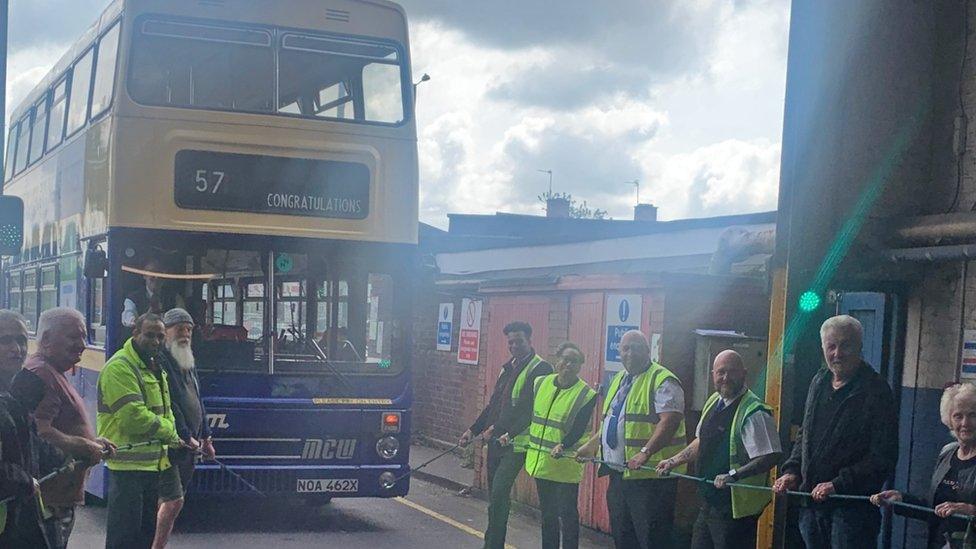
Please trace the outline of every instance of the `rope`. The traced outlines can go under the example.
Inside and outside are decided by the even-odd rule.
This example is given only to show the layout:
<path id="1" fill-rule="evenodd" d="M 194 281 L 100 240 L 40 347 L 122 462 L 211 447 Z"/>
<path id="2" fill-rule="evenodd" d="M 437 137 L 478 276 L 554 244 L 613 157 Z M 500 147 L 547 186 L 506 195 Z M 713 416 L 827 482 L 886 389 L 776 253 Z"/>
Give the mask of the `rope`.
<path id="1" fill-rule="evenodd" d="M 75 470 L 78 465 L 92 465 L 86 460 L 73 459 L 48 474 L 43 476 L 36 481 L 39 486 L 50 480 L 56 477 Z M 126 451 L 137 448 L 157 444 L 162 444 L 161 440 L 154 439 L 149 441 L 129 444 L 117 447 L 115 451 Z M 0 505 L 4 505 L 18 498 L 16 496 L 10 496 L 0 500 Z M 103 455 L 108 452 L 103 451 Z"/>
<path id="2" fill-rule="evenodd" d="M 580 461 L 606 465 L 615 469 L 627 469 L 627 464 L 612 462 L 595 458 L 579 458 L 565 454 L 555 459 L 576 459 Z M 899 501 L 886 500 L 888 505 L 901 507 L 935 515 L 935 510 L 932 508 Z M 712 485 L 712 480 L 671 471 L 661 476 L 672 476 L 703 484 Z M 733 483 L 726 483 L 725 486 L 751 490 L 773 492 L 772 487 L 761 485 L 754 485 L 737 482 Z M 852 501 L 862 501 L 870 503 L 870 496 L 841 494 L 835 494 L 828 495 L 829 499 Z M 812 493 L 808 492 L 788 490 L 785 495 L 800 497 L 812 498 Z M 956 513 L 944 518 L 954 517 L 968 522 L 976 520 L 974 516 Z M 515 451 L 526 451 L 530 449 L 539 450 L 530 446 L 510 445 Z M 637 469 L 641 470 L 657 472 L 655 467 L 645 465 Z M 492 439 L 497 443 L 497 439 Z"/>

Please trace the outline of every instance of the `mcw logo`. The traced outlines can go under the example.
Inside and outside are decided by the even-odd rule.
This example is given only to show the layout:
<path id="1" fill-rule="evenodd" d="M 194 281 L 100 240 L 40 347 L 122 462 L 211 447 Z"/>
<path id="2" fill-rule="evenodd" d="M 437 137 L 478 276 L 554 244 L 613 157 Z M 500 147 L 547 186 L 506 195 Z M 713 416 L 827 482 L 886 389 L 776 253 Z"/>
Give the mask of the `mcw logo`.
<path id="1" fill-rule="evenodd" d="M 353 458 L 357 442 L 357 439 L 306 439 L 304 443 L 302 454 L 302 459 L 311 460 L 331 459 L 348 460 Z"/>

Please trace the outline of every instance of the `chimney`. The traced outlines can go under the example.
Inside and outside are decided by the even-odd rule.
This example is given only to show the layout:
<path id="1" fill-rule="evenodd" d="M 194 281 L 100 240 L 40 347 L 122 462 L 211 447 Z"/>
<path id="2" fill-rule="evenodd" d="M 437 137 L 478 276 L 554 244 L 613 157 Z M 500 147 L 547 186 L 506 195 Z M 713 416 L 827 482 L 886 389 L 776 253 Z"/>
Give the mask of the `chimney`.
<path id="1" fill-rule="evenodd" d="M 568 199 L 560 197 L 554 197 L 546 199 L 546 218 L 570 218 L 570 202 Z"/>
<path id="2" fill-rule="evenodd" d="M 637 204 L 634 209 L 634 221 L 643 222 L 657 222 L 657 207 L 651 204 Z"/>

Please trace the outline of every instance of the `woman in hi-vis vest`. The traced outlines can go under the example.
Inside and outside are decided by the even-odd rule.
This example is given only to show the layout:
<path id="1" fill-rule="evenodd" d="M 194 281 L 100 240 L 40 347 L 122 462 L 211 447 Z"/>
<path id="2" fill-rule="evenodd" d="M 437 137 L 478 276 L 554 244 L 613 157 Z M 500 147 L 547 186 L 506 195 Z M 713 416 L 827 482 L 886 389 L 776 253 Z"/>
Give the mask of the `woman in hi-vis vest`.
<path id="1" fill-rule="evenodd" d="M 577 549 L 579 535 L 578 492 L 584 466 L 574 459 L 575 450 L 585 439 L 595 406 L 597 393 L 578 377 L 585 358 L 577 345 L 566 341 L 558 348 L 555 373 L 537 378 L 533 385 L 533 413 L 528 427 L 529 441 L 526 450 L 525 469 L 536 481 L 542 516 L 542 549 L 559 549 L 561 537 L 563 549 Z M 509 438 L 506 432 L 499 440 L 507 442 Z M 515 431 L 520 432 L 526 426 L 518 425 Z"/>

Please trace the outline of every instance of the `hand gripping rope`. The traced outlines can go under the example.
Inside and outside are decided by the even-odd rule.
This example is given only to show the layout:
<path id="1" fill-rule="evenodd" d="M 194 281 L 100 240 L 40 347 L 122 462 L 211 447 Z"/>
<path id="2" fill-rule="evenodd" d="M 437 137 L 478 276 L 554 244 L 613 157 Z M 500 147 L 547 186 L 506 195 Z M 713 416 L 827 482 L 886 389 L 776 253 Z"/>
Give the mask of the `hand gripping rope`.
<path id="1" fill-rule="evenodd" d="M 91 464 L 85 460 L 72 459 L 60 467 L 36 480 L 37 484 L 40 485 L 56 477 L 68 472 L 74 471 L 76 467 L 80 465 L 87 466 Z M 129 444 L 117 447 L 116 451 L 120 450 L 127 451 L 136 448 L 157 444 L 161 444 L 162 440 L 152 440 L 144 442 Z M 19 496 L 10 496 L 0 501 L 0 505 L 8 503 L 16 499 Z M 103 455 L 108 452 L 103 451 Z"/>
<path id="2" fill-rule="evenodd" d="M 627 465 L 623 463 L 616 463 L 594 458 L 579 458 L 565 454 L 556 459 L 576 459 L 581 462 L 587 462 L 606 465 L 617 470 L 627 469 Z M 885 500 L 889 506 L 897 506 L 922 512 L 926 512 L 934 515 L 936 511 L 932 508 L 898 501 Z M 697 477 L 675 472 L 667 472 L 661 476 L 671 476 L 709 485 L 713 484 L 712 480 L 701 477 Z M 838 494 L 830 494 L 828 498 L 837 500 L 862 501 L 870 503 L 870 496 Z M 773 492 L 772 486 L 760 486 L 742 483 L 726 483 L 725 486 L 753 490 Z M 791 490 L 786 492 L 787 496 L 792 496 L 812 498 L 812 493 Z M 970 522 L 976 521 L 976 517 L 964 514 L 954 513 L 951 517 Z M 656 471 L 656 467 L 646 466 L 638 467 L 638 470 Z M 510 445 L 515 449 L 526 451 L 529 447 Z"/>
<path id="3" fill-rule="evenodd" d="M 73 471 L 78 465 L 87 466 L 91 464 L 86 461 L 82 460 L 73 459 L 50 473 L 40 478 L 36 481 L 39 486 L 50 480 L 63 474 Z M 211 461 L 217 464 L 222 471 L 226 473 L 252 491 L 263 497 L 268 497 L 264 493 L 220 461 L 216 459 L 211 459 Z M 124 445 L 116 448 L 116 451 L 120 450 L 125 451 L 141 447 L 149 446 L 157 444 L 163 444 L 163 441 L 154 439 L 149 441 Z M 17 496 L 10 496 L 0 501 L 0 505 L 16 500 Z M 201 450 L 194 450 L 195 455 L 202 455 Z"/>

